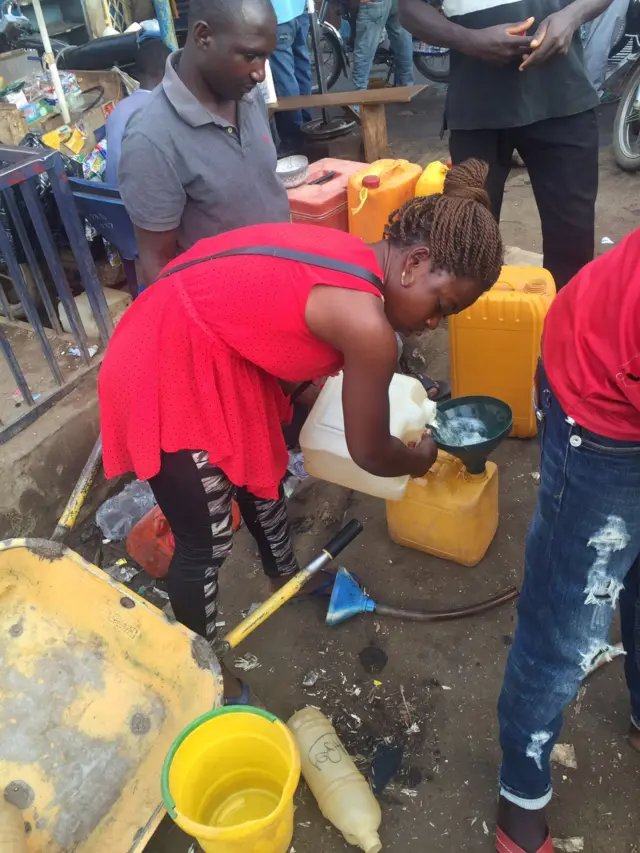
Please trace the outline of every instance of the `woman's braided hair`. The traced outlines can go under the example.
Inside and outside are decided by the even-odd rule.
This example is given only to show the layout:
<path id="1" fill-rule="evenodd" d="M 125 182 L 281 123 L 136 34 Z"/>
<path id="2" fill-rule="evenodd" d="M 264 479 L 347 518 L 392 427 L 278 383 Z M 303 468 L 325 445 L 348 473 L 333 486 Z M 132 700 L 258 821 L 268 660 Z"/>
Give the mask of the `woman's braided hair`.
<path id="1" fill-rule="evenodd" d="M 443 194 L 414 198 L 392 213 L 384 232 L 385 238 L 399 246 L 426 245 L 430 248 L 433 268 L 446 271 L 454 275 L 472 278 L 482 285 L 483 291 L 489 289 L 498 279 L 503 260 L 504 250 L 498 224 L 491 213 L 489 197 L 484 188 L 489 166 L 479 160 L 470 159 L 448 170 L 445 180 Z"/>

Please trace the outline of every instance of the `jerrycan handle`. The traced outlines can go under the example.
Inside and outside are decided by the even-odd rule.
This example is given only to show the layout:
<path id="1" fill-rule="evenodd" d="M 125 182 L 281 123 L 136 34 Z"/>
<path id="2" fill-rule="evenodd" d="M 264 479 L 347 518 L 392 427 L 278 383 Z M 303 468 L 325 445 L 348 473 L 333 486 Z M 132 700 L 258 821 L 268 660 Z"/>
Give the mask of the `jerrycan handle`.
<path id="1" fill-rule="evenodd" d="M 434 400 L 427 398 L 422 404 L 422 410 L 425 418 L 425 422 L 426 426 L 432 424 L 435 420 L 437 416 L 437 404 Z"/>

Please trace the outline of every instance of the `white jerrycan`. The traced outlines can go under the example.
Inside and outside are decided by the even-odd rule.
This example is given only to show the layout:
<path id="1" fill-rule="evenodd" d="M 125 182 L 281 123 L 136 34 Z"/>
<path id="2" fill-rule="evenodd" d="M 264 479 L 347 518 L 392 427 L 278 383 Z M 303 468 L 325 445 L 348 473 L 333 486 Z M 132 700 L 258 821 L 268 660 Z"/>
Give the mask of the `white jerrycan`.
<path id="1" fill-rule="evenodd" d="M 312 476 L 385 500 L 401 500 L 404 496 L 409 479 L 408 475 L 396 477 L 379 477 L 365 471 L 354 462 L 349 453 L 346 443 L 342 402 L 343 374 L 328 379 L 300 433 L 300 444 L 304 457 L 305 469 Z M 389 390 L 391 434 L 406 444 L 419 441 L 426 427 L 436 418 L 437 404 L 431 400 L 419 380 L 400 374 L 394 374 Z"/>

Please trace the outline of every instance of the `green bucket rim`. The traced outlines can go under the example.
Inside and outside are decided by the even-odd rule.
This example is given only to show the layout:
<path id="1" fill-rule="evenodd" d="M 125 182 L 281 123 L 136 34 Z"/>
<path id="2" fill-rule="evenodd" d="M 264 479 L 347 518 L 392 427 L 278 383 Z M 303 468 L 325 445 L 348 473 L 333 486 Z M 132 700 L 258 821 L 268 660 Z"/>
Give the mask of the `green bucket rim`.
<path id="1" fill-rule="evenodd" d="M 176 738 L 168 752 L 164 762 L 161 777 L 161 788 L 163 804 L 171 817 L 175 820 L 177 813 L 175 803 L 169 789 L 169 771 L 174 757 L 178 749 L 190 734 L 203 724 L 214 718 L 239 713 L 248 713 L 262 717 L 272 723 L 281 722 L 278 717 L 263 709 L 245 705 L 237 705 L 219 708 L 206 713 L 192 721 Z"/>

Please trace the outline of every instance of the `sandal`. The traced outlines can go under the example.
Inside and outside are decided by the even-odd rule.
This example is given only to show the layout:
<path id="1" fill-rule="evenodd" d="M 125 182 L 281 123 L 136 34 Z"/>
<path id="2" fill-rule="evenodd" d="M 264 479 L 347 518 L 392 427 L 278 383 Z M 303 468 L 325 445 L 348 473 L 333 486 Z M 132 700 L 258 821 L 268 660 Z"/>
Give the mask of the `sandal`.
<path id="1" fill-rule="evenodd" d="M 496 833 L 496 849 L 497 853 L 526 853 L 513 840 L 509 838 L 503 830 L 498 825 Z M 547 834 L 546 840 L 536 853 L 554 853 L 553 843 L 550 834 Z"/>
<path id="2" fill-rule="evenodd" d="M 429 396 L 429 399 L 437 403 L 446 401 L 451 398 L 451 383 L 445 380 L 435 380 L 426 375 L 416 374 L 415 376 L 421 383 Z M 434 395 L 429 392 L 436 391 Z"/>
<path id="3" fill-rule="evenodd" d="M 233 697 L 225 697 L 224 702 L 224 706 L 240 706 L 251 705 L 251 692 L 249 686 L 239 678 L 242 689 L 239 696 Z"/>

